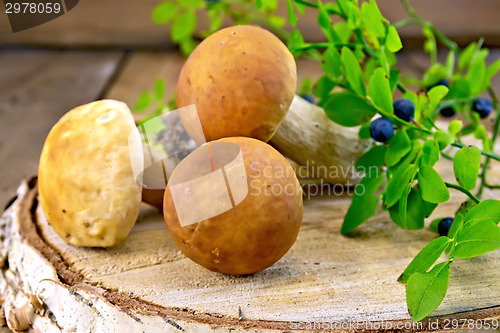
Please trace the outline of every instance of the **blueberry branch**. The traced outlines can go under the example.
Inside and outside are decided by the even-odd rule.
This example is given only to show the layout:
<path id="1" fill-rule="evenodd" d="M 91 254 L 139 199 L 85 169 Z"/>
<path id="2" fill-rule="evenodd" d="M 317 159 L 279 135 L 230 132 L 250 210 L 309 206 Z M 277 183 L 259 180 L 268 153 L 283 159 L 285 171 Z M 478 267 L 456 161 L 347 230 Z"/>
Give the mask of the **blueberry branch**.
<path id="1" fill-rule="evenodd" d="M 292 0 L 296 3 L 298 3 L 304 5 L 308 7 L 314 8 L 318 8 L 318 5 L 315 3 L 304 0 Z M 327 13 L 331 15 L 337 15 L 345 19 L 346 19 L 346 16 L 342 13 L 333 9 L 329 8 L 331 9 L 327 9 Z"/>
<path id="2" fill-rule="evenodd" d="M 492 138 L 493 148 L 499 133 L 500 121 L 500 110 L 499 106 L 498 99 L 494 91 L 491 87 L 488 87 L 488 92 L 492 100 L 493 107 L 496 111 L 495 122 Z M 485 187 L 492 189 L 500 189 L 500 186 L 488 184 L 487 179 L 487 174 L 490 161 L 491 157 L 487 156 L 487 157 L 483 166 L 482 171 L 480 176 L 481 180 L 481 184 L 477 194 L 478 197 L 482 197 L 481 196 Z"/>
<path id="3" fill-rule="evenodd" d="M 324 49 L 330 47 L 328 46 L 333 46 L 336 48 L 348 47 L 349 48 L 354 49 L 359 46 L 358 44 L 354 43 L 344 43 L 332 44 L 328 42 L 323 42 L 321 43 L 308 43 L 301 47 L 295 48 L 291 51 L 297 52 L 301 51 L 305 51 L 313 49 Z"/>
<path id="4" fill-rule="evenodd" d="M 457 44 L 448 38 L 434 27 L 432 24 L 420 18 L 414 9 L 409 3 L 408 0 L 401 0 L 401 2 L 405 8 L 405 9 L 410 16 L 415 22 L 417 24 L 423 27 L 427 28 L 436 36 L 438 40 L 442 43 L 448 48 L 454 51 L 458 54 L 461 51 Z"/>
<path id="5" fill-rule="evenodd" d="M 461 192 L 465 194 L 472 200 L 477 204 L 481 201 L 469 191 L 457 185 L 446 182 L 445 181 L 445 185 L 449 188 L 452 188 Z"/>
<path id="6" fill-rule="evenodd" d="M 418 24 L 418 22 L 413 18 L 407 18 L 409 19 L 404 19 L 394 23 L 392 25 L 398 30 L 403 27 L 414 24 Z"/>
<path id="7" fill-rule="evenodd" d="M 481 154 L 487 157 L 489 157 L 498 161 L 500 161 L 500 156 L 496 155 L 495 153 L 489 152 L 482 150 L 480 150 Z M 460 142 L 455 141 L 455 142 L 452 143 L 452 147 L 453 146 L 460 148 L 462 148 L 468 146 Z"/>

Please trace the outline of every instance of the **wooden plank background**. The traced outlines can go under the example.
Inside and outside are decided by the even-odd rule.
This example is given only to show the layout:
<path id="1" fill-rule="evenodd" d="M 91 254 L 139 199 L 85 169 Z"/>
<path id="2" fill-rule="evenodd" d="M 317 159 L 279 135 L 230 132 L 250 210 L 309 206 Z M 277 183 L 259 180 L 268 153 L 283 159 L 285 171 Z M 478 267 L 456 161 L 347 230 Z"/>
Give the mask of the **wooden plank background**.
<path id="1" fill-rule="evenodd" d="M 37 174 L 38 161 L 44 141 L 51 128 L 60 117 L 69 110 L 77 106 L 97 99 L 114 73 L 121 57 L 121 53 L 111 52 L 92 53 L 81 51 L 39 51 L 35 52 L 21 51 L 2 51 L 0 55 L 0 152 L 1 159 L 0 168 L 0 208 L 2 209 L 13 195 L 21 179 Z"/>
<path id="2" fill-rule="evenodd" d="M 112 48 L 145 48 L 164 49 L 170 46 L 168 26 L 156 26 L 151 19 L 151 11 L 160 0 L 95 0 L 82 0 L 76 7 L 61 17 L 40 26 L 13 34 L 8 23 L 7 15 L 0 13 L 0 46 L 38 45 L 55 47 Z M 500 1 L 496 0 L 417 0 L 411 0 L 412 5 L 423 18 L 432 22 L 446 34 L 461 42 L 469 42 L 482 36 L 486 37 L 486 45 L 500 46 L 500 25 L 497 20 L 500 10 Z M 307 40 L 314 41 L 325 39 L 316 23 L 316 10 L 308 9 L 305 16 L 299 18 L 298 28 L 303 32 Z M 390 21 L 394 22 L 407 17 L 403 7 L 399 0 L 380 0 L 379 5 L 382 12 Z M 409 41 L 418 40 L 421 35 L 420 29 L 415 25 L 402 30 L 402 36 Z M 279 13 L 286 15 L 286 0 L 279 0 Z M 206 22 L 205 15 L 199 14 L 202 27 Z M 406 43 L 407 47 L 414 47 L 416 43 Z M 4 7 L 0 6 L 3 12 Z"/>

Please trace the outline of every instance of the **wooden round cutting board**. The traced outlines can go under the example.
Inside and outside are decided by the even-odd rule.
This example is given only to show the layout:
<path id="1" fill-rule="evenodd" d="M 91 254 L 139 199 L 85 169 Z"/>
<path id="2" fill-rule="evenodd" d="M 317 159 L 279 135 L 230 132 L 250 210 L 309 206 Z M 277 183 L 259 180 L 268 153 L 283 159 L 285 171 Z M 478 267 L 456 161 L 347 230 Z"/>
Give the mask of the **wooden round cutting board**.
<path id="1" fill-rule="evenodd" d="M 5 316 L 11 327 L 30 328 L 37 332 L 213 332 L 266 332 L 303 330 L 311 331 L 314 322 L 323 331 L 338 330 L 369 331 L 383 328 L 412 327 L 405 303 L 405 286 L 397 282 L 397 278 L 415 255 L 436 235 L 429 231 L 405 231 L 391 223 L 386 212 L 378 211 L 373 218 L 348 236 L 341 236 L 339 231 L 350 201 L 348 196 L 322 195 L 305 200 L 303 225 L 295 244 L 289 252 L 273 266 L 254 275 L 238 277 L 211 272 L 187 259 L 176 247 L 168 234 L 161 215 L 154 209 L 145 205 L 131 234 L 118 246 L 106 249 L 73 247 L 63 242 L 53 231 L 37 201 L 37 181 L 33 179 L 19 186 L 17 199 L 4 213 L 0 221 L 2 268 L 0 276 L 0 289 Z M 500 250 L 471 260 L 456 260 L 453 265 L 448 293 L 444 301 L 431 318 L 410 330 L 444 329 L 447 319 L 500 319 Z M 452 200 L 438 208 L 433 216 L 450 216 L 465 197 L 452 191 Z"/>

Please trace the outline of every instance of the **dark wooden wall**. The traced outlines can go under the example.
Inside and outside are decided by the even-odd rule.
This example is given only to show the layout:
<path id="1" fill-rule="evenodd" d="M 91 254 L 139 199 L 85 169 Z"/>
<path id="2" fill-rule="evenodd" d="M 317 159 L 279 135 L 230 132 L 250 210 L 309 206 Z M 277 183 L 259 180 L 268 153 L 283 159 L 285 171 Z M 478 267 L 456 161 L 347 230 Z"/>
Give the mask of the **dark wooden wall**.
<path id="1" fill-rule="evenodd" d="M 169 48 L 169 27 L 155 25 L 151 19 L 152 8 L 161 0 L 82 0 L 75 8 L 61 17 L 35 28 L 12 34 L 6 14 L 0 13 L 0 46 L 25 45 L 36 45 L 71 48 L 150 48 L 159 49 Z M 500 0 L 409 0 L 424 19 L 431 21 L 446 34 L 461 42 L 467 42 L 485 36 L 487 45 L 500 47 L 500 24 L 498 20 L 500 12 Z M 310 41 L 321 40 L 323 36 L 317 28 L 315 10 L 308 10 L 305 16 L 299 18 L 299 27 Z M 379 6 L 383 14 L 393 22 L 407 17 L 403 7 L 399 0 L 378 0 Z M 402 30 L 403 38 L 416 42 L 421 35 L 419 27 L 413 26 Z M 280 0 L 280 13 L 286 14 L 285 0 Z M 410 47 L 416 43 L 408 43 Z"/>

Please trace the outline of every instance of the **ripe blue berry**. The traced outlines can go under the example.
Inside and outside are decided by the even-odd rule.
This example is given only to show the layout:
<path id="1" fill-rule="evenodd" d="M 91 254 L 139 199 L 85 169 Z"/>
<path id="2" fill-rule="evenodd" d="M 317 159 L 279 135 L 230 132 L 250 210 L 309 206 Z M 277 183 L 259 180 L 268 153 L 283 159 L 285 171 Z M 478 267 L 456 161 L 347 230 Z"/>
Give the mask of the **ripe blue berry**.
<path id="1" fill-rule="evenodd" d="M 485 118 L 489 116 L 492 110 L 492 104 L 489 99 L 483 98 L 477 98 L 479 99 L 475 99 L 472 106 L 472 110 L 478 113 L 480 117 L 481 118 Z"/>
<path id="2" fill-rule="evenodd" d="M 444 117 L 448 118 L 453 117 L 456 113 L 456 111 L 451 107 L 447 107 L 440 110 L 440 114 Z"/>
<path id="3" fill-rule="evenodd" d="M 304 95 L 303 94 L 302 98 L 312 104 L 314 104 L 314 101 L 313 96 L 312 96 L 308 94 Z"/>
<path id="4" fill-rule="evenodd" d="M 428 91 L 437 86 L 443 85 L 444 86 L 449 87 L 449 85 L 448 81 L 444 79 L 440 79 L 439 81 L 427 87 L 427 91 Z"/>
<path id="5" fill-rule="evenodd" d="M 389 119 L 383 118 L 377 118 L 370 123 L 370 129 L 371 137 L 375 140 L 379 142 L 385 142 L 393 137 L 394 133 L 394 128 L 393 123 Z"/>
<path id="6" fill-rule="evenodd" d="M 438 225 L 438 231 L 441 236 L 447 236 L 450 228 L 454 220 L 454 218 L 450 217 L 446 217 L 441 220 Z"/>
<path id="7" fill-rule="evenodd" d="M 413 120 L 415 111 L 415 107 L 414 103 L 407 99 L 403 98 L 397 100 L 393 103 L 394 113 L 399 118 L 408 122 Z"/>

